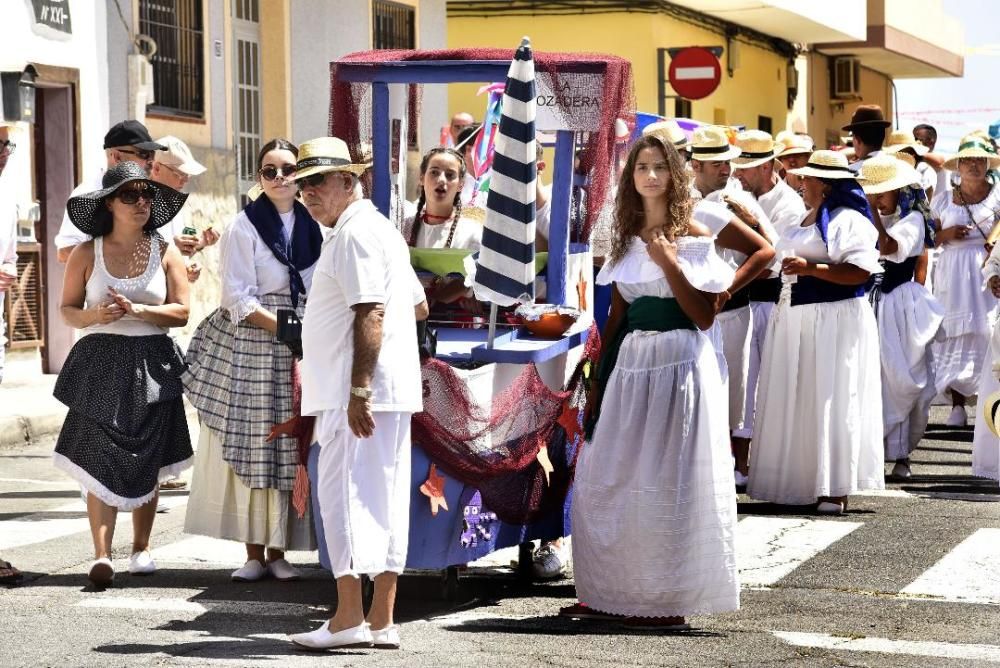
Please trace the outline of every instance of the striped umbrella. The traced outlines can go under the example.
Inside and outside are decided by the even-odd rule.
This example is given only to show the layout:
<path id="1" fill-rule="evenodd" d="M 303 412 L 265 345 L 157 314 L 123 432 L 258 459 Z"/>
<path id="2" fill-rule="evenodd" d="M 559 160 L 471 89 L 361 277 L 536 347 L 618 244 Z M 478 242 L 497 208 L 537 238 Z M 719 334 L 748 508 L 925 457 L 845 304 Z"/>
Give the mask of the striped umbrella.
<path id="1" fill-rule="evenodd" d="M 495 141 L 492 173 L 486 207 L 487 211 L 481 247 L 476 260 L 472 285 L 477 298 L 492 303 L 491 330 L 497 305 L 509 306 L 518 303 L 534 302 L 535 254 L 535 196 L 536 164 L 535 131 L 536 99 L 533 59 L 529 39 L 525 37 L 516 52 L 508 72 L 502 103 L 502 113 Z"/>

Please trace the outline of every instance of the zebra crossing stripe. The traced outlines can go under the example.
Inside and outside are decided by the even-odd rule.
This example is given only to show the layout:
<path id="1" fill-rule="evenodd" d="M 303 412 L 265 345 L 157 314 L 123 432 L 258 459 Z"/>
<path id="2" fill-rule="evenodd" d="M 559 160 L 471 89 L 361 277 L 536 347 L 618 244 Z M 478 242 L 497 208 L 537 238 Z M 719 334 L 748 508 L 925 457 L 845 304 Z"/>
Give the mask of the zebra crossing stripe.
<path id="1" fill-rule="evenodd" d="M 741 583 L 744 588 L 769 587 L 793 571 L 801 564 L 860 527 L 862 523 L 826 520 L 794 519 L 771 517 L 746 517 L 737 523 L 736 551 Z"/>
<path id="2" fill-rule="evenodd" d="M 1000 605 L 1000 552 L 997 548 L 1000 543 L 1000 528 L 984 528 L 976 531 L 949 552 L 938 562 L 900 592 L 900 596 L 931 599 L 950 602 L 977 603 Z"/>
<path id="3" fill-rule="evenodd" d="M 157 564 L 209 564 L 238 567 L 243 565 L 247 559 L 245 546 L 239 542 L 200 536 L 190 536 L 160 547 L 155 545 L 152 550 L 152 555 Z M 285 557 L 292 563 L 314 563 L 316 559 L 315 551 L 288 551 Z"/>
<path id="4" fill-rule="evenodd" d="M 770 631 L 773 635 L 786 642 L 795 646 L 843 651 L 868 652 L 953 659 L 974 660 L 991 663 L 1000 663 L 1000 645 L 964 644 L 929 641 L 914 641 L 864 637 L 860 638 L 839 636 L 822 633 L 811 633 L 776 631 Z"/>

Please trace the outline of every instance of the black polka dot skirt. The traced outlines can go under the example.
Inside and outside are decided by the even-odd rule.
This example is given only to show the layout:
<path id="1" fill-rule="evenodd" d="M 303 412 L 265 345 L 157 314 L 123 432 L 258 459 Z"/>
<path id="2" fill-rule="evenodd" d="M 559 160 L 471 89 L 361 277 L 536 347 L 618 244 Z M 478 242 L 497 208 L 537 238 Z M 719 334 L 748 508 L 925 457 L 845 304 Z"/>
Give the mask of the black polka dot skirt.
<path id="1" fill-rule="evenodd" d="M 76 479 L 83 487 L 106 503 L 122 510 L 133 510 L 152 499 L 159 481 L 173 476 L 191 465 L 193 453 L 184 410 L 180 377 L 184 367 L 183 355 L 168 335 L 126 336 L 111 334 L 89 334 L 76 342 L 57 379 L 54 394 L 69 410 L 57 442 L 54 459 L 55 465 Z"/>

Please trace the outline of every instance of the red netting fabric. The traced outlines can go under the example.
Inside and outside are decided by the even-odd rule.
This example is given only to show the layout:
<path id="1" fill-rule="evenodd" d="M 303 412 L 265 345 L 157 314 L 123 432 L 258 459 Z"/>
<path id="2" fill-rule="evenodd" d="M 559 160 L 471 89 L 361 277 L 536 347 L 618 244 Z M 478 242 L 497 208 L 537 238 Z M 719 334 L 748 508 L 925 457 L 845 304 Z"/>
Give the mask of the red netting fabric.
<path id="1" fill-rule="evenodd" d="M 610 55 L 583 53 L 548 53 L 535 51 L 534 56 L 536 72 L 543 72 L 552 78 L 554 91 L 564 89 L 560 82 L 573 74 L 574 90 L 585 97 L 601 100 L 597 130 L 582 135 L 581 169 L 588 177 L 588 201 L 605 202 L 614 177 L 615 119 L 622 118 L 631 126 L 634 122 L 635 101 L 631 65 L 627 60 Z M 338 67 L 343 64 L 365 64 L 377 69 L 381 63 L 396 61 L 473 60 L 511 61 L 515 49 L 485 48 L 460 49 L 419 51 L 407 50 L 375 50 L 352 53 L 331 64 L 331 97 L 329 117 L 329 133 L 346 141 L 355 160 L 363 155 L 363 144 L 371 144 L 372 129 L 371 84 L 345 82 L 338 79 Z M 600 213 L 600 206 L 588 206 L 585 211 L 581 241 L 588 241 Z M 578 97 L 557 95 L 554 102 L 564 115 L 579 101 Z M 415 128 L 416 110 L 410 108 L 409 120 Z M 420 96 L 411 92 L 409 100 L 414 104 Z"/>
<path id="2" fill-rule="evenodd" d="M 592 326 L 582 358 L 564 390 L 554 392 L 543 383 L 534 365 L 527 365 L 509 388 L 493 399 L 491 406 L 481 406 L 473 399 L 465 382 L 447 363 L 431 358 L 423 364 L 424 411 L 414 415 L 412 422 L 412 441 L 423 448 L 430 459 L 457 480 L 479 489 L 484 504 L 503 521 L 518 524 L 531 522 L 548 509 L 561 506 L 572 481 L 578 447 L 582 439 L 582 421 L 589 395 L 588 386 L 589 369 L 595 370 L 601 342 L 596 327 Z M 544 445 L 554 470 L 547 479 L 537 456 Z"/>

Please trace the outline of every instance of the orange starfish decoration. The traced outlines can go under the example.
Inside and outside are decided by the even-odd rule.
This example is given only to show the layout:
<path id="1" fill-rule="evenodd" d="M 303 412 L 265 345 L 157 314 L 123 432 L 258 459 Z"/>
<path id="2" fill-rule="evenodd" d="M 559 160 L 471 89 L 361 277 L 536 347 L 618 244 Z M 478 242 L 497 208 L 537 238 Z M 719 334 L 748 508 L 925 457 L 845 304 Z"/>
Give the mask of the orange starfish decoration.
<path id="1" fill-rule="evenodd" d="M 427 480 L 420 487 L 420 492 L 429 498 L 430 502 L 432 516 L 437 516 L 440 507 L 447 511 L 449 510 L 444 494 L 445 486 L 445 478 L 437 473 L 435 464 L 431 463 Z"/>
<path id="2" fill-rule="evenodd" d="M 572 443 L 583 431 L 580 425 L 579 420 L 580 408 L 571 407 L 570 402 L 566 401 L 564 408 L 557 420 L 557 424 L 563 427 L 566 433 L 567 441 Z"/>
<path id="3" fill-rule="evenodd" d="M 577 293 L 579 301 L 579 309 L 582 311 L 586 311 L 588 307 L 587 300 L 587 282 L 582 269 L 580 273 L 580 278 L 577 284 Z"/>

